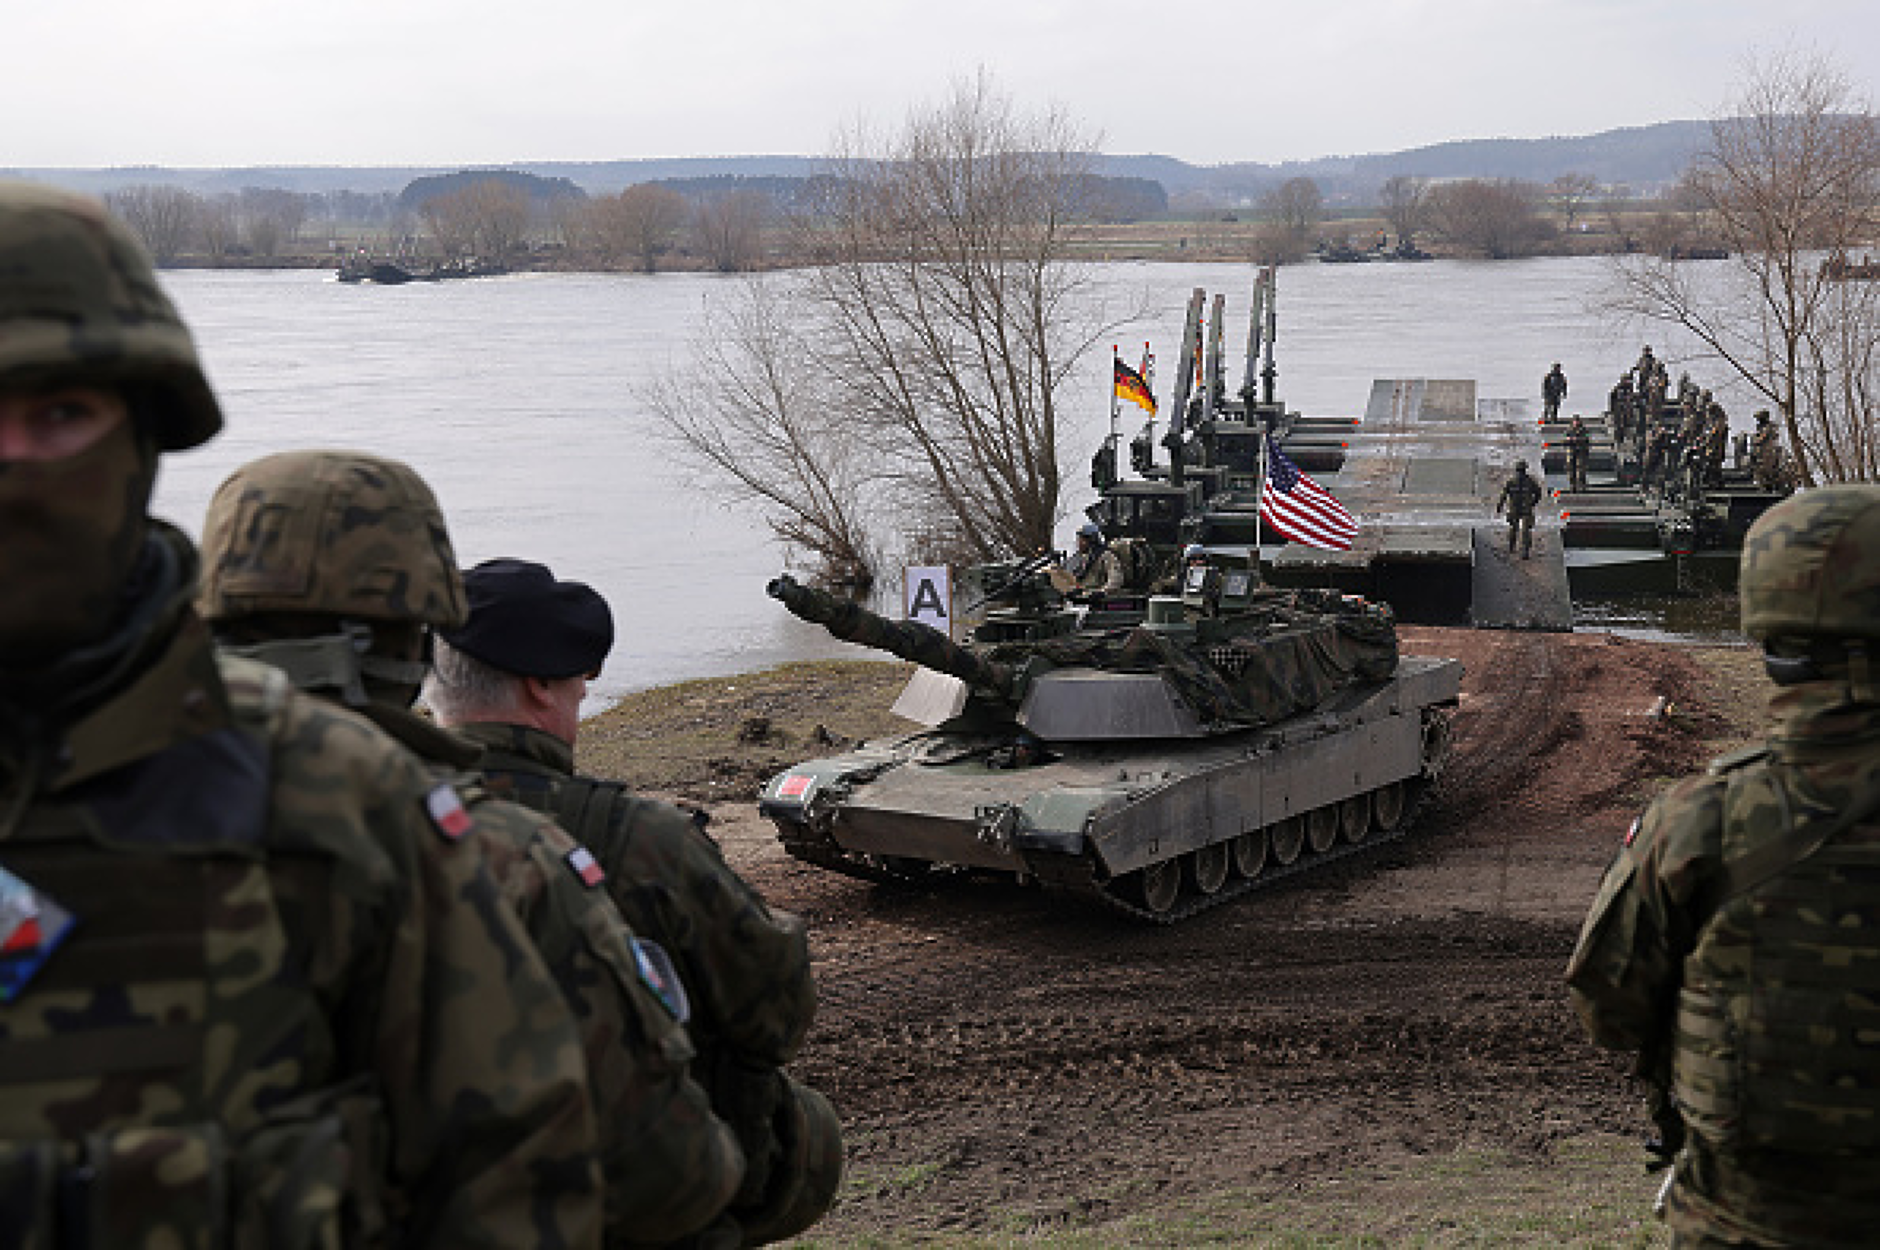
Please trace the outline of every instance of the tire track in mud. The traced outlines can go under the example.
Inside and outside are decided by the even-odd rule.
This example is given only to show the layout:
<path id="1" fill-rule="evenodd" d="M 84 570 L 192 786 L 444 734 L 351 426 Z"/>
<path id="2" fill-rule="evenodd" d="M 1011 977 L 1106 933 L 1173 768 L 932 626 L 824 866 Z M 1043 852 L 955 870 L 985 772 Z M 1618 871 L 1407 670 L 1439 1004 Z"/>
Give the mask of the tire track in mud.
<path id="1" fill-rule="evenodd" d="M 1494 822 L 1479 820 L 1480 813 L 1507 805 L 1522 783 L 1542 765 L 1553 747 L 1574 732 L 1577 715 L 1565 699 L 1551 636 L 1529 632 L 1494 631 L 1491 644 L 1465 674 L 1464 699 L 1452 723 L 1455 745 L 1424 818 L 1443 825 L 1474 824 L 1493 836 L 1501 836 Z M 1406 631 L 1405 649 L 1417 650 L 1417 631 Z"/>

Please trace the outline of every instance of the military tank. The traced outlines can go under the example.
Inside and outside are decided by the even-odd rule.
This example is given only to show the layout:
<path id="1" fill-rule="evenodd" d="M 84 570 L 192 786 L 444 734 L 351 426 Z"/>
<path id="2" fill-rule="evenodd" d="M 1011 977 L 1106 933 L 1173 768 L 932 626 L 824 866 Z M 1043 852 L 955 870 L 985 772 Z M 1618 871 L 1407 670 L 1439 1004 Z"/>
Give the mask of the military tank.
<path id="1" fill-rule="evenodd" d="M 1139 624 L 1103 630 L 1078 629 L 1042 569 L 1021 566 L 1017 586 L 962 645 L 923 623 L 890 621 L 856 604 L 780 576 L 767 588 L 788 610 L 844 639 L 920 664 L 892 710 L 925 729 L 791 767 L 765 783 L 759 802 L 789 854 L 815 865 L 876 881 L 917 880 L 937 872 L 991 872 L 1074 891 L 1146 920 L 1168 922 L 1403 834 L 1447 753 L 1450 713 L 1458 701 L 1462 665 L 1453 660 L 1400 655 L 1389 608 L 1327 591 L 1266 589 L 1253 568 L 1187 568 L 1181 594 L 1152 597 Z"/>

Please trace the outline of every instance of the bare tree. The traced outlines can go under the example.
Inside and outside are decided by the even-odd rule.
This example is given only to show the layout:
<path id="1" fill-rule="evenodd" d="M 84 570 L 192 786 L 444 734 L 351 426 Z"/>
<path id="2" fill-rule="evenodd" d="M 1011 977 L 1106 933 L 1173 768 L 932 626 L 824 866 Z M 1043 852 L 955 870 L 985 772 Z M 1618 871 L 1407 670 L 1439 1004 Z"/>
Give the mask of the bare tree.
<path id="1" fill-rule="evenodd" d="M 140 183 L 109 193 L 106 198 L 108 207 L 131 228 L 159 266 L 171 263 L 186 250 L 195 238 L 202 200 L 188 190 Z"/>
<path id="2" fill-rule="evenodd" d="M 680 454 L 724 484 L 735 501 L 756 507 L 773 534 L 787 546 L 812 556 L 820 578 L 857 586 L 873 582 L 875 560 L 867 539 L 867 520 L 874 501 L 866 446 L 840 427 L 847 421 L 797 324 L 793 294 L 752 276 L 730 305 L 708 311 L 684 379 L 671 375 L 655 384 L 646 395 Z"/>
<path id="3" fill-rule="evenodd" d="M 1562 214 L 1566 231 L 1572 231 L 1581 212 L 1599 191 L 1599 181 L 1588 173 L 1568 172 L 1554 179 L 1548 186 L 1549 197 Z"/>
<path id="4" fill-rule="evenodd" d="M 750 271 L 758 267 L 763 255 L 763 227 L 770 210 L 767 199 L 759 193 L 746 190 L 710 198 L 698 206 L 694 214 L 694 230 L 699 249 L 717 271 L 726 273 Z"/>
<path id="5" fill-rule="evenodd" d="M 240 241 L 240 223 L 237 197 L 231 193 L 221 193 L 204 201 L 198 213 L 198 234 L 205 252 L 211 259 L 220 260 L 233 254 Z"/>
<path id="6" fill-rule="evenodd" d="M 418 213 L 446 257 L 477 255 L 493 260 L 505 260 L 526 242 L 531 213 L 530 196 L 519 187 L 491 178 L 425 200 Z"/>
<path id="7" fill-rule="evenodd" d="M 1260 212 L 1291 239 L 1294 246 L 1301 254 L 1310 247 L 1315 233 L 1323 218 L 1323 198 L 1315 181 L 1305 177 L 1295 177 L 1286 181 L 1263 196 L 1260 203 Z"/>
<path id="8" fill-rule="evenodd" d="M 1537 213 L 1538 193 L 1533 185 L 1512 180 L 1465 180 L 1434 187 L 1430 193 L 1432 230 L 1451 245 L 1497 260 L 1527 254 L 1548 231 Z"/>
<path id="9" fill-rule="evenodd" d="M 1783 54 L 1751 68 L 1743 95 L 1711 128 L 1710 142 L 1695 162 L 1689 181 L 1734 259 L 1732 270 L 1676 264 L 1658 257 L 1632 257 L 1616 265 L 1614 314 L 1676 324 L 1779 413 L 1804 482 L 1880 480 L 1880 438 L 1876 438 L 1874 400 L 1880 393 L 1880 296 L 1868 282 L 1837 281 L 1834 261 L 1875 240 L 1880 189 L 1880 133 L 1867 101 L 1856 98 L 1845 76 L 1826 59 Z"/>
<path id="10" fill-rule="evenodd" d="M 1379 195 L 1380 213 L 1388 226 L 1397 236 L 1401 247 L 1413 247 L 1415 236 L 1424 229 L 1428 218 L 1429 184 L 1426 179 L 1407 175 L 1395 175 L 1383 182 Z"/>
<path id="11" fill-rule="evenodd" d="M 686 218 L 688 205 L 684 197 L 669 187 L 646 183 L 628 187 L 617 196 L 597 204 L 597 229 L 603 250 L 612 258 L 630 258 L 642 272 L 652 273 L 657 270 L 660 257 L 671 248 Z"/>
<path id="12" fill-rule="evenodd" d="M 239 199 L 239 210 L 243 231 L 249 246 L 257 256 L 274 257 L 284 243 L 291 243 L 296 237 L 308 214 L 308 197 L 296 192 L 278 189 L 249 187 L 242 190 Z"/>
<path id="13" fill-rule="evenodd" d="M 1026 117 L 983 75 L 957 84 L 937 108 L 911 115 L 900 134 L 883 143 L 853 131 L 837 147 L 820 212 L 800 238 L 797 249 L 821 262 L 806 271 L 809 297 L 821 330 L 814 339 L 826 373 L 838 381 L 854 434 L 875 444 L 881 472 L 896 484 L 910 511 L 946 524 L 963 550 L 983 560 L 1047 548 L 1062 507 L 1059 393 L 1079 358 L 1107 333 L 1089 270 L 1068 258 L 1089 203 L 1084 191 L 1094 143 L 1057 111 Z"/>
<path id="14" fill-rule="evenodd" d="M 462 191 L 434 196 L 424 201 L 418 209 L 418 217 L 443 257 L 452 258 L 471 254 L 475 245 L 475 225 L 473 209 Z"/>

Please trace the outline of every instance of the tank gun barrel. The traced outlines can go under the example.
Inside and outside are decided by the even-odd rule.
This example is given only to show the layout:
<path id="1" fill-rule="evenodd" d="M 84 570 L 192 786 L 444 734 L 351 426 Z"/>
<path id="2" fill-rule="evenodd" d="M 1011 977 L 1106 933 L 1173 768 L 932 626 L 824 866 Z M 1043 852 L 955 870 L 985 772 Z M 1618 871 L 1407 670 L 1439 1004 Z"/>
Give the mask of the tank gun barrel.
<path id="1" fill-rule="evenodd" d="M 801 584 L 784 574 L 767 583 L 767 592 L 802 620 L 821 625 L 836 638 L 884 651 L 1007 697 L 1014 691 L 1015 675 L 1012 667 L 984 660 L 936 629 L 917 622 L 896 622 L 883 617 L 853 602 Z"/>

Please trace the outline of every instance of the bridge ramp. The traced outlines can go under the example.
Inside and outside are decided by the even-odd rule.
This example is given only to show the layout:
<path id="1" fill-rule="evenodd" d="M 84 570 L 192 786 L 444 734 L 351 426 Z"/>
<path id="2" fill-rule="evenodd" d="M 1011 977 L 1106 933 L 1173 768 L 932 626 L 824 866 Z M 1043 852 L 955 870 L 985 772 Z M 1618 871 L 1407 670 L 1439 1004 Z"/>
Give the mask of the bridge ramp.
<path id="1" fill-rule="evenodd" d="M 1542 522 L 1535 527 L 1530 557 L 1524 558 L 1507 550 L 1508 527 L 1504 521 L 1480 524 L 1472 531 L 1473 551 L 1471 617 L 1477 627 L 1569 631 L 1572 627 L 1572 608 L 1564 556 L 1563 531 L 1559 525 Z"/>

